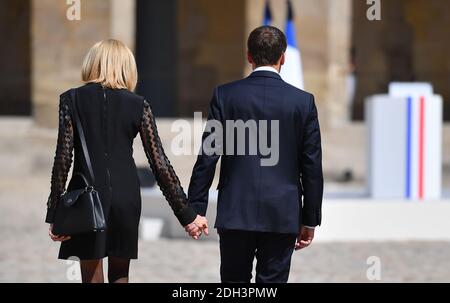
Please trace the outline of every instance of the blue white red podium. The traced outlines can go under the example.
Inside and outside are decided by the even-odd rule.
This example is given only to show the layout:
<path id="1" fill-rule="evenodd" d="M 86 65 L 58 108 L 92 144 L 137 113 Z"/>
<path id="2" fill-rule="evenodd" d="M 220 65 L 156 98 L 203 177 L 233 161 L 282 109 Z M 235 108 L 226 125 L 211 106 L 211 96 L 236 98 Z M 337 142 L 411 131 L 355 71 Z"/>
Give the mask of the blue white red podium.
<path id="1" fill-rule="evenodd" d="M 377 95 L 369 97 L 366 102 L 366 116 L 368 136 L 368 185 L 371 198 L 402 198 L 410 200 L 432 200 L 441 198 L 442 176 L 442 139 L 443 105 L 442 97 L 434 94 L 432 86 L 427 83 L 392 83 L 389 88 L 389 95 Z"/>

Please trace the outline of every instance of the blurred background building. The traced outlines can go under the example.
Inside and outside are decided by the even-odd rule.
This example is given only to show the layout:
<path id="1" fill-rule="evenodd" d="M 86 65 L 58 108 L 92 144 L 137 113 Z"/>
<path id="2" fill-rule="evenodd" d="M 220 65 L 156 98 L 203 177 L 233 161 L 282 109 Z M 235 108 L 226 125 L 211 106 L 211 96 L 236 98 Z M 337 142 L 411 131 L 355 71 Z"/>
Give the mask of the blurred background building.
<path id="1" fill-rule="evenodd" d="M 265 0 L 231 0 L 227 1 L 185 0 L 152 1 L 142 0 L 109 0 L 81 1 L 81 20 L 70 21 L 65 17 L 69 6 L 65 1 L 39 0 L 1 0 L 0 30 L 3 46 L 0 51 L 0 116 L 14 116 L 29 117 L 37 127 L 56 127 L 58 96 L 65 89 L 79 85 L 80 65 L 87 49 L 99 40 L 111 37 L 121 39 L 136 51 L 140 77 L 137 91 L 150 99 L 159 118 L 192 117 L 194 111 L 206 112 L 212 90 L 216 85 L 244 77 L 251 71 L 245 57 L 247 35 L 255 27 L 262 24 Z M 436 92 L 444 97 L 444 115 L 446 120 L 450 119 L 450 67 L 448 35 L 450 8 L 448 1 L 434 0 L 413 0 L 381 1 L 382 21 L 369 21 L 366 16 L 368 4 L 361 0 L 295 0 L 293 4 L 298 40 L 301 49 L 306 90 L 315 94 L 326 139 L 325 160 L 327 177 L 337 179 L 364 179 L 365 164 L 364 151 L 364 130 L 360 122 L 364 120 L 364 99 L 370 95 L 386 92 L 391 81 L 424 81 L 432 83 Z M 283 29 L 286 18 L 286 0 L 271 0 L 273 24 Z M 348 145 L 357 150 L 352 157 L 347 157 Z M 449 157 L 444 157 L 444 164 L 450 163 Z"/>
<path id="2" fill-rule="evenodd" d="M 251 30 L 263 23 L 265 0 L 81 0 L 81 20 L 68 21 L 66 14 L 70 5 L 64 0 L 0 0 L 0 199 L 1 207 L 0 234 L 14 242 L 15 216 L 28 219 L 27 231 L 38 230 L 42 235 L 37 239 L 45 239 L 45 229 L 42 224 L 56 139 L 58 97 L 63 91 L 80 85 L 80 71 L 83 58 L 89 48 L 97 41 L 108 38 L 121 39 L 135 51 L 139 70 L 138 92 L 149 99 L 158 118 L 158 125 L 165 148 L 186 189 L 196 155 L 177 157 L 170 155 L 170 141 L 176 134 L 171 131 L 171 123 L 178 118 L 193 119 L 193 111 L 202 111 L 205 117 L 213 89 L 217 85 L 244 77 L 252 71 L 246 61 L 246 40 Z M 302 55 L 305 89 L 315 95 L 323 133 L 324 164 L 327 198 L 367 198 L 365 184 L 367 175 L 366 130 L 364 120 L 364 102 L 367 96 L 387 93 L 390 82 L 430 82 L 436 93 L 443 96 L 445 122 L 450 119 L 450 2 L 445 0 L 381 0 L 381 21 L 368 21 L 367 16 L 368 5 L 366 0 L 293 0 L 297 39 Z M 443 141 L 443 179 L 444 197 L 450 187 L 450 126 L 445 123 Z M 364 218 L 384 216 L 384 209 L 358 209 L 351 203 L 331 207 L 329 212 L 344 212 L 351 217 L 365 212 Z M 287 9 L 285 0 L 270 0 L 274 25 L 284 30 Z M 146 166 L 146 160 L 138 141 L 134 155 L 139 166 Z M 408 220 L 408 214 L 420 215 L 436 213 L 436 209 L 425 210 L 416 208 L 402 218 Z M 12 247 L 7 254 L 11 256 L 28 246 Z M 438 225 L 436 239 L 443 239 L 445 233 Z M 422 223 L 401 221 L 405 228 Z M 54 260 L 53 250 L 40 257 Z M 359 220 L 346 222 L 353 231 Z M 0 265 L 6 268 L 7 255 L 0 259 Z M 440 243 L 429 249 L 434 252 L 443 247 Z M 401 241 L 405 235 L 400 232 L 394 238 Z M 356 238 L 371 237 L 363 231 Z M 339 220 L 330 222 L 331 226 L 342 224 Z M 0 272 L 0 280 L 11 280 Z M 342 254 L 356 250 L 342 248 Z M 439 278 L 450 279 L 444 272 Z M 394 208 L 400 215 L 404 208 Z M 388 221 L 387 228 L 397 223 Z M 450 251 L 448 242 L 443 250 Z M 28 247 L 35 240 L 29 238 Z M 410 249 L 399 246 L 399 251 Z M 347 278 L 331 277 L 341 281 Z M 392 280 L 398 280 L 392 272 Z M 357 276 L 353 280 L 365 279 Z"/>

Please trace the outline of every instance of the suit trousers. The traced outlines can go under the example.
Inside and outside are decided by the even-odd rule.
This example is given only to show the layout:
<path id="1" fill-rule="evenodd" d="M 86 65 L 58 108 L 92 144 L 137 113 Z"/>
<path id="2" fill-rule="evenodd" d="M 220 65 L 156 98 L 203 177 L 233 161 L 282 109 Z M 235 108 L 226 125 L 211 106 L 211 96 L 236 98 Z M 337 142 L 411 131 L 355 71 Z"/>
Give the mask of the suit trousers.
<path id="1" fill-rule="evenodd" d="M 250 283 L 252 276 L 253 262 L 256 257 L 257 261 L 255 282 L 258 283 L 287 283 L 289 276 L 292 255 L 295 247 L 296 234 L 288 234 L 235 230 L 219 229 L 220 243 L 221 264 L 220 271 L 222 283 Z"/>

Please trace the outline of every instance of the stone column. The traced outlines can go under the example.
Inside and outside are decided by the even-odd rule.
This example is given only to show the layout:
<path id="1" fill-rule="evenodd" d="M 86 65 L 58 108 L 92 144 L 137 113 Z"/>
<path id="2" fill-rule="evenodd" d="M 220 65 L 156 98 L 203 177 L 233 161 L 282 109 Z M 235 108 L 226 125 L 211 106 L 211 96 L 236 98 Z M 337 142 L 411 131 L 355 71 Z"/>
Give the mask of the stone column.
<path id="1" fill-rule="evenodd" d="M 327 123 L 329 127 L 334 128 L 342 126 L 349 122 L 350 112 L 349 98 L 347 88 L 347 76 L 349 72 L 351 44 L 352 8 L 352 0 L 342 0 L 338 1 L 332 0 L 328 0 L 328 19 L 327 30 L 328 42 L 327 49 L 328 53 L 327 76 L 327 90 L 326 94 L 327 110 Z"/>
<path id="2" fill-rule="evenodd" d="M 80 74 L 82 61 L 88 49 L 97 41 L 115 36 L 122 38 L 127 44 L 132 44 L 132 29 L 128 26 L 121 27 L 125 24 L 133 24 L 130 14 L 134 0 L 120 1 L 105 0 L 81 1 L 81 21 L 69 21 L 66 16 L 68 6 L 65 1 L 43 0 L 32 0 L 32 30 L 32 88 L 33 110 L 36 124 L 40 126 L 55 127 L 57 123 L 57 110 L 59 99 L 59 95 L 67 89 L 81 85 Z M 124 4 L 124 14 L 118 14 L 118 5 Z M 116 17 L 112 22 L 112 15 Z"/>
<path id="3" fill-rule="evenodd" d="M 136 0 L 111 0 L 111 37 L 120 40 L 126 44 L 133 51 L 135 47 L 136 17 Z"/>

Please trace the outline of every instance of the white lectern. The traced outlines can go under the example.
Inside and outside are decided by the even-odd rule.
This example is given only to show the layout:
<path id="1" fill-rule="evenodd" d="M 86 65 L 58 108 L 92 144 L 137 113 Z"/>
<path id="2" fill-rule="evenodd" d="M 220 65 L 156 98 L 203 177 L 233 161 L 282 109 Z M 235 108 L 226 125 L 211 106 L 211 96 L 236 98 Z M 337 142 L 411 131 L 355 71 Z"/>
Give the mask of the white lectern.
<path id="1" fill-rule="evenodd" d="M 389 88 L 389 94 L 371 96 L 366 101 L 366 118 L 368 134 L 368 185 L 370 194 L 374 198 L 399 198 L 425 200 L 430 199 L 437 199 L 441 198 L 442 162 L 442 133 L 443 105 L 442 96 L 434 95 L 432 86 L 427 83 L 392 83 Z"/>

